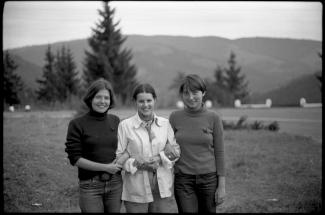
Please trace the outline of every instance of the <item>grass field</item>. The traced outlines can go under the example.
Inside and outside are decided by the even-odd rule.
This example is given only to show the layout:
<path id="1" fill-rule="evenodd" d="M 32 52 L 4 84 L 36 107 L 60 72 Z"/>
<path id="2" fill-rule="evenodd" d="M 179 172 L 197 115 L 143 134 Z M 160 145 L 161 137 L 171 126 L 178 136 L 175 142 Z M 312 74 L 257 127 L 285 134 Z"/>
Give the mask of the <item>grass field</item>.
<path id="1" fill-rule="evenodd" d="M 218 208 L 216 212 L 233 213 L 256 213 L 260 212 L 275 213 L 299 213 L 320 212 L 322 208 L 322 143 L 311 138 L 284 133 L 264 131 L 240 130 L 242 131 L 225 131 L 226 169 L 226 185 L 227 197 L 225 203 Z M 29 113 L 19 117 L 11 117 L 4 114 L 3 125 L 3 180 L 4 212 L 79 212 L 78 199 L 78 189 L 77 170 L 69 164 L 64 148 L 67 126 L 70 119 L 69 115 L 59 117 L 50 113 L 41 113 L 33 114 Z M 175 202 L 171 201 L 170 212 L 178 212 Z M 119 113 L 122 118 L 132 112 Z"/>

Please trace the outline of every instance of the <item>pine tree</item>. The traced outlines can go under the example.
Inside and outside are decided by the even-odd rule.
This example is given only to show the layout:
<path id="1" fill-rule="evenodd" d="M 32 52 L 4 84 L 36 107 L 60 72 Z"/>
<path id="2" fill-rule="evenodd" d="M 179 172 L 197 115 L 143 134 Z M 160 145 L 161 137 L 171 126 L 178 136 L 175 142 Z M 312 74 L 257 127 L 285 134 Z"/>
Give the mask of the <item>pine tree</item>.
<path id="1" fill-rule="evenodd" d="M 77 95 L 77 91 L 79 86 L 79 82 L 78 73 L 76 70 L 76 65 L 74 61 L 73 62 L 73 57 L 70 49 L 65 47 L 66 46 L 62 46 L 59 52 L 58 50 L 57 52 L 55 64 L 55 68 L 58 80 L 57 86 L 58 96 L 58 100 L 62 102 L 66 101 L 72 95 Z"/>
<path id="2" fill-rule="evenodd" d="M 39 85 L 39 89 L 36 91 L 37 95 L 37 99 L 48 102 L 55 102 L 57 99 L 59 94 L 57 88 L 58 79 L 55 70 L 55 57 L 51 51 L 51 47 L 49 44 L 45 54 L 45 64 L 43 68 L 43 79 L 38 79 L 37 82 Z"/>
<path id="3" fill-rule="evenodd" d="M 232 97 L 231 101 L 232 103 L 235 99 L 239 99 L 243 100 L 246 99 L 249 94 L 248 93 L 247 86 L 248 88 L 248 82 L 244 81 L 246 77 L 245 74 L 240 74 L 241 70 L 241 67 L 237 67 L 236 62 L 236 56 L 234 52 L 231 52 L 230 57 L 228 61 L 228 68 L 225 68 L 225 77 L 224 79 L 227 90 L 231 93 Z"/>
<path id="4" fill-rule="evenodd" d="M 103 2 L 103 10 L 99 10 L 99 14 L 103 20 L 96 24 L 96 28 L 93 28 L 93 35 L 87 40 L 92 51 L 85 51 L 86 57 L 84 63 L 83 78 L 86 85 L 99 78 L 104 78 L 112 83 L 115 93 L 123 104 L 125 104 L 133 88 L 137 82 L 136 79 L 136 75 L 137 71 L 135 66 L 131 64 L 132 55 L 130 50 L 126 49 L 121 50 L 122 46 L 126 39 L 117 28 L 118 23 L 113 24 L 113 17 L 116 9 L 111 9 L 108 2 Z"/>
<path id="5" fill-rule="evenodd" d="M 220 88 L 226 88 L 225 72 L 218 64 L 217 67 L 214 72 L 215 82 L 216 85 Z"/>
<path id="6" fill-rule="evenodd" d="M 18 75 L 14 73 L 18 66 L 14 60 L 12 58 L 9 52 L 10 51 L 6 51 L 4 55 L 3 64 L 4 71 L 3 78 L 3 94 L 5 103 L 9 104 L 10 105 L 19 104 L 20 100 L 18 96 L 18 93 L 24 89 L 24 85 L 22 80 L 21 79 Z"/>
<path id="7" fill-rule="evenodd" d="M 315 73 L 315 76 L 319 82 L 319 85 L 321 93 L 322 93 L 322 79 L 323 81 L 322 76 L 322 70 L 320 70 L 320 71 Z M 318 55 L 322 61 L 322 53 L 318 53 Z"/>

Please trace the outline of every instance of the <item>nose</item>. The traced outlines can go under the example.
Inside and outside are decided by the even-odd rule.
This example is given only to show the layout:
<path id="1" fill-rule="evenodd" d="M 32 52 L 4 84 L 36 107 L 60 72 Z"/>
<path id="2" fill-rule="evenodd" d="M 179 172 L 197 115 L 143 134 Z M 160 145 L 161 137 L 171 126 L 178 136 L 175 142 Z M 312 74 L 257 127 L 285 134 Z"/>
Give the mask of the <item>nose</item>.
<path id="1" fill-rule="evenodd" d="M 147 107 L 149 103 L 148 102 L 144 102 L 143 105 L 145 107 Z"/>
<path id="2" fill-rule="evenodd" d="M 190 92 L 189 94 L 189 98 L 192 99 L 194 98 L 194 95 Z"/>

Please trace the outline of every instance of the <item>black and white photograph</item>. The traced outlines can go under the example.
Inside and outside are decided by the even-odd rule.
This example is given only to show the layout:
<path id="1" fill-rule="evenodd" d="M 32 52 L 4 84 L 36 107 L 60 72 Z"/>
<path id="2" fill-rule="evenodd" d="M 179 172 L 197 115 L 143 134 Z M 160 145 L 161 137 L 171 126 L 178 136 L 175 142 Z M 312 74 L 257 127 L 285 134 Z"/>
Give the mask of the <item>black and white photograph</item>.
<path id="1" fill-rule="evenodd" d="M 2 171 L 3 213 L 266 213 L 321 213 L 323 200 L 322 175 L 322 75 L 323 4 L 319 1 L 4 1 L 2 5 L 2 29 L 3 71 L 2 76 L 3 124 L 3 166 Z"/>

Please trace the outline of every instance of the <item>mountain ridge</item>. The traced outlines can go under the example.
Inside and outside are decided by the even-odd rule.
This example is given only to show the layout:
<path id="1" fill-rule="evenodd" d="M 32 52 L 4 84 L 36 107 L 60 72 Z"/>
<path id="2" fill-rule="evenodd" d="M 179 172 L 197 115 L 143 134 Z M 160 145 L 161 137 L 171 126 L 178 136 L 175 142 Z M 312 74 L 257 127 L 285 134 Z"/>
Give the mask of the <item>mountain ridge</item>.
<path id="1" fill-rule="evenodd" d="M 173 96 L 173 100 L 177 99 L 175 92 L 170 91 L 169 87 L 173 80 L 176 76 L 178 71 L 188 74 L 193 73 L 199 74 L 205 78 L 212 78 L 214 69 L 218 66 L 226 67 L 231 51 L 236 54 L 237 65 L 241 67 L 241 73 L 246 75 L 249 85 L 249 90 L 253 93 L 257 92 L 262 93 L 266 93 L 287 84 L 292 80 L 307 74 L 312 74 L 322 68 L 320 59 L 317 54 L 322 51 L 322 42 L 311 40 L 287 39 L 258 37 L 250 38 L 242 38 L 233 40 L 220 37 L 208 36 L 203 37 L 173 36 L 158 35 L 154 36 L 132 35 L 125 35 L 128 37 L 122 47 L 131 49 L 133 56 L 132 61 L 138 69 L 138 79 L 142 82 L 147 82 L 152 83 L 159 93 L 164 96 L 163 101 Z M 21 59 L 38 67 L 42 67 L 44 63 L 44 58 L 47 45 L 38 45 L 19 48 L 9 49 L 10 52 L 20 57 Z M 58 50 L 60 46 L 65 45 L 71 49 L 79 72 L 81 73 L 85 49 L 89 49 L 87 39 L 81 39 L 58 42 L 51 44 L 52 50 L 54 53 Z M 25 72 L 20 72 L 23 76 Z"/>

